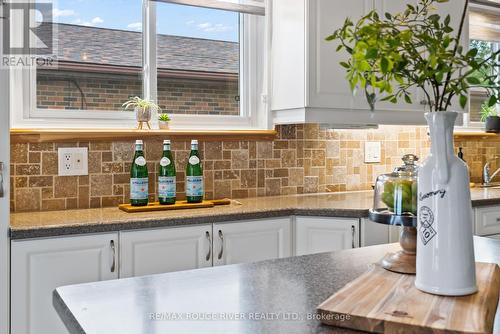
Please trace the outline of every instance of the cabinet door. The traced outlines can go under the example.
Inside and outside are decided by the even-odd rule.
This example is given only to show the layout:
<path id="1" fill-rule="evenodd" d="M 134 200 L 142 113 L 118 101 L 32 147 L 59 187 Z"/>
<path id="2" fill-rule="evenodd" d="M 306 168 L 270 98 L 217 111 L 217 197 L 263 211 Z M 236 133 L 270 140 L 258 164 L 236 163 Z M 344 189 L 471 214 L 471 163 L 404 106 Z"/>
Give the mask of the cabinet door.
<path id="1" fill-rule="evenodd" d="M 389 102 L 379 102 L 376 107 L 385 110 L 395 110 L 399 111 L 410 110 L 424 110 L 428 111 L 429 107 L 425 103 L 425 93 L 419 88 L 415 88 L 411 91 L 413 103 L 412 104 L 408 104 L 401 100 L 398 104 L 393 104 Z M 436 4 L 436 13 L 442 16 L 443 19 L 449 14 L 451 18 L 451 25 L 455 30 L 452 34 L 454 37 L 458 32 L 459 26 L 464 6 L 464 0 L 455 1 L 457 0 Z M 406 8 L 407 4 L 417 5 L 419 1 L 415 0 L 394 1 L 392 0 L 375 0 L 375 7 L 382 17 L 385 12 L 389 12 L 392 14 L 403 12 Z M 461 43 L 467 51 L 469 44 L 468 18 L 464 25 L 461 39 Z M 458 102 L 458 98 L 454 98 L 452 101 L 452 106 L 448 109 L 457 111 L 462 110 Z M 429 87 L 429 93 L 431 90 Z"/>
<path id="2" fill-rule="evenodd" d="M 436 4 L 438 14 L 440 14 L 443 19 L 449 14 L 451 18 L 451 25 L 454 30 L 451 35 L 456 36 L 458 33 L 462 14 L 464 8 L 465 0 L 455 0 L 447 2 L 441 3 Z M 469 31 L 469 17 L 467 13 L 465 20 L 461 37 L 461 44 L 464 49 L 464 54 L 468 51 L 470 46 Z M 447 109 L 451 111 L 456 111 L 469 112 L 469 108 L 468 104 L 465 108 L 461 108 L 459 101 L 459 97 L 455 96 L 452 100 L 451 106 Z M 461 124 L 462 120 L 459 114 L 459 118 L 456 122 L 456 125 Z"/>
<path id="3" fill-rule="evenodd" d="M 241 263 L 254 262 L 263 260 L 287 257 L 292 255 L 291 224 L 291 218 L 279 218 L 275 219 L 256 220 L 222 224 L 214 224 L 214 240 L 213 244 L 214 258 L 214 265 L 220 265 Z"/>
<path id="4" fill-rule="evenodd" d="M 354 98 L 346 78 L 346 70 L 339 64 L 348 58 L 347 52 L 336 52 L 337 42 L 326 42 L 325 38 L 341 27 L 347 17 L 356 20 L 369 12 L 372 8 L 372 1 L 364 0 L 337 1 L 327 0 L 309 0 L 308 36 L 309 65 L 308 72 L 308 86 L 305 90 L 309 92 L 307 107 L 322 108 L 357 109 L 369 109 L 364 93 L 359 91 Z"/>
<path id="5" fill-rule="evenodd" d="M 295 230 L 295 237 L 296 255 L 302 255 L 341 250 L 346 249 L 354 248 L 359 246 L 359 219 L 332 218 L 328 217 L 296 217 Z"/>
<path id="6" fill-rule="evenodd" d="M 400 240 L 401 231 L 402 227 L 400 226 L 389 226 L 389 243 L 398 243 Z"/>
<path id="7" fill-rule="evenodd" d="M 364 247 L 374 245 L 383 244 L 387 244 L 389 241 L 389 225 L 380 224 L 373 222 L 368 219 L 361 219 L 361 246 Z"/>
<path id="8" fill-rule="evenodd" d="M 500 234 L 500 206 L 490 206 L 492 207 L 475 208 L 475 234 L 479 236 L 484 236 L 491 235 Z"/>
<path id="9" fill-rule="evenodd" d="M 272 110 L 276 110 L 302 108 L 305 106 L 305 63 L 306 59 L 305 48 L 305 4 L 304 0 L 276 0 L 271 2 L 273 15 L 272 20 L 272 29 L 269 29 L 269 36 L 272 40 L 271 61 L 270 71 L 272 78 L 272 90 L 271 106 Z"/>
<path id="10" fill-rule="evenodd" d="M 120 261 L 120 278 L 147 275 L 193 269 L 212 266 L 211 241 L 212 229 L 211 225 L 195 226 L 121 232 L 120 237 L 121 256 Z"/>
<path id="11" fill-rule="evenodd" d="M 52 293 L 57 287 L 68 285 L 114 279 L 118 278 L 116 262 L 118 258 L 118 238 L 116 233 L 109 234 L 25 240 L 11 241 L 11 332 L 17 334 L 67 334 L 68 332 L 54 309 L 52 302 Z"/>
<path id="12" fill-rule="evenodd" d="M 388 102 L 378 102 L 375 108 L 382 110 L 409 111 L 428 111 L 428 107 L 425 103 L 425 94 L 420 88 L 416 87 L 410 90 L 412 100 L 412 104 L 409 104 L 402 100 L 395 104 Z M 375 8 L 382 18 L 386 12 L 393 14 L 404 12 L 409 4 L 416 6 L 418 4 L 418 0 L 405 0 L 401 1 L 385 0 L 375 0 Z M 393 85 L 397 86 L 396 81 Z"/>

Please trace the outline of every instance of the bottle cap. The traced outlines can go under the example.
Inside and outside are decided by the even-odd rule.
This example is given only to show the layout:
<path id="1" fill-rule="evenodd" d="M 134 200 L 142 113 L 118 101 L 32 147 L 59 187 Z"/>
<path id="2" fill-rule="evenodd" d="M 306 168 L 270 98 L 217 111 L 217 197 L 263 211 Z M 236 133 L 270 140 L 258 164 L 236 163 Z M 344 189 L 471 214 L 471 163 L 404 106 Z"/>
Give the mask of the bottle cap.
<path id="1" fill-rule="evenodd" d="M 136 143 L 134 144 L 139 145 L 143 145 L 143 141 L 141 140 L 136 140 Z"/>
<path id="2" fill-rule="evenodd" d="M 192 140 L 191 142 L 192 146 L 194 144 L 198 145 L 198 140 Z"/>
<path id="3" fill-rule="evenodd" d="M 171 144 L 171 141 L 169 140 L 165 140 L 164 139 L 163 144 Z"/>

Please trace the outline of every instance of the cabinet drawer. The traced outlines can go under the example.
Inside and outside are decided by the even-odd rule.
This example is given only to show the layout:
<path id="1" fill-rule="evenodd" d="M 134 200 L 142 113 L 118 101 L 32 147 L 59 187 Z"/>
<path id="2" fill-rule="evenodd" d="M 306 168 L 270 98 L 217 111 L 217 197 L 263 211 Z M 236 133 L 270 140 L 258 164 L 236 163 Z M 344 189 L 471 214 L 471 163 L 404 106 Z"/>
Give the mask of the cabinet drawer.
<path id="1" fill-rule="evenodd" d="M 492 207 L 488 207 L 480 208 L 475 209 L 475 234 L 481 236 L 491 235 L 496 234 L 500 234 L 500 206 L 496 206 Z"/>

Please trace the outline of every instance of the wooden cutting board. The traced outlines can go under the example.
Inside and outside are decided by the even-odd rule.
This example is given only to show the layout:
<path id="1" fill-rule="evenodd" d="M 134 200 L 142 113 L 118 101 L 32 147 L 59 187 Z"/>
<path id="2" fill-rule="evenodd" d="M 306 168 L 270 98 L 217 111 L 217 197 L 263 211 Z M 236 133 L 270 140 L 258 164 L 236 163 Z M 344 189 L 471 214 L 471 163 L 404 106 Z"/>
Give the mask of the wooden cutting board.
<path id="1" fill-rule="evenodd" d="M 365 273 L 347 285 L 320 305 L 317 310 L 323 323 L 335 326 L 377 333 L 430 333 L 435 334 L 486 333 L 491 334 L 499 296 L 500 282 L 500 269 L 497 264 L 477 263 L 476 268 L 479 292 L 473 295 L 460 297 L 449 297 L 439 296 L 423 293 L 414 287 L 415 276 L 395 273 L 386 270 L 375 264 Z"/>
<path id="2" fill-rule="evenodd" d="M 216 200 L 204 201 L 200 203 L 187 203 L 187 201 L 178 201 L 174 204 L 170 205 L 162 205 L 157 202 L 150 203 L 146 206 L 133 206 L 129 204 L 123 204 L 119 205 L 119 209 L 128 213 L 146 212 L 153 211 L 163 211 L 172 210 L 189 209 L 204 208 L 208 208 L 221 205 L 231 205 L 231 199 L 222 199 L 220 200 Z"/>

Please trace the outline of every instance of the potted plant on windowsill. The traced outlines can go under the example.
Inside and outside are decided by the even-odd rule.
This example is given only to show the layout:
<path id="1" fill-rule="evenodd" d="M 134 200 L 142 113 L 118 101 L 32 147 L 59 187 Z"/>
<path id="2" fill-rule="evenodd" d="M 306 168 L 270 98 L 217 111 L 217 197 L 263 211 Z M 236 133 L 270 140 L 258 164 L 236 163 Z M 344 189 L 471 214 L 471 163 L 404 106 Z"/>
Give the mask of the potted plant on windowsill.
<path id="1" fill-rule="evenodd" d="M 443 18 L 436 12 L 435 7 L 449 0 L 419 0 L 417 5 L 408 5 L 403 13 L 385 13 L 381 15 L 373 10 L 356 22 L 346 18 L 343 26 L 325 39 L 339 42 L 337 51 L 346 50 L 349 58 L 339 64 L 346 69 L 348 81 L 352 90 L 364 89 L 367 100 L 373 111 L 378 101 L 389 101 L 396 104 L 400 99 L 412 104 L 412 89 L 418 88 L 425 94 L 426 104 L 432 109 L 425 116 L 430 127 L 431 143 L 431 154 L 418 170 L 417 251 L 416 276 L 415 286 L 425 292 L 446 295 L 464 295 L 476 292 L 475 270 L 472 229 L 472 212 L 467 165 L 454 155 L 453 128 L 458 113 L 451 111 L 453 100 L 457 96 L 462 109 L 467 105 L 469 88 L 480 87 L 489 93 L 488 106 L 494 106 L 500 99 L 500 89 L 494 73 L 500 69 L 500 51 L 490 52 L 484 59 L 477 59 L 478 51 L 475 47 L 467 51 L 460 43 L 467 14 L 469 0 L 465 0 L 459 28 L 456 33 L 452 27 L 450 14 Z"/>
<path id="2" fill-rule="evenodd" d="M 150 130 L 152 125 L 150 123 L 153 113 L 156 114 L 162 109 L 154 102 L 139 98 L 140 97 L 136 96 L 131 98 L 122 105 L 126 110 L 133 108 L 136 114 L 136 119 L 138 123 L 138 129 L 143 129 L 143 125 L 145 122 Z"/>
<path id="3" fill-rule="evenodd" d="M 485 131 L 488 132 L 495 133 L 499 133 L 500 131 L 500 118 L 497 114 L 496 106 L 489 106 L 487 102 L 483 102 L 481 106 L 481 121 L 485 123 Z"/>
<path id="4" fill-rule="evenodd" d="M 161 129 L 168 130 L 169 128 L 169 123 L 171 120 L 171 119 L 168 114 L 164 113 L 162 113 L 158 115 L 159 124 L 159 128 Z"/>

